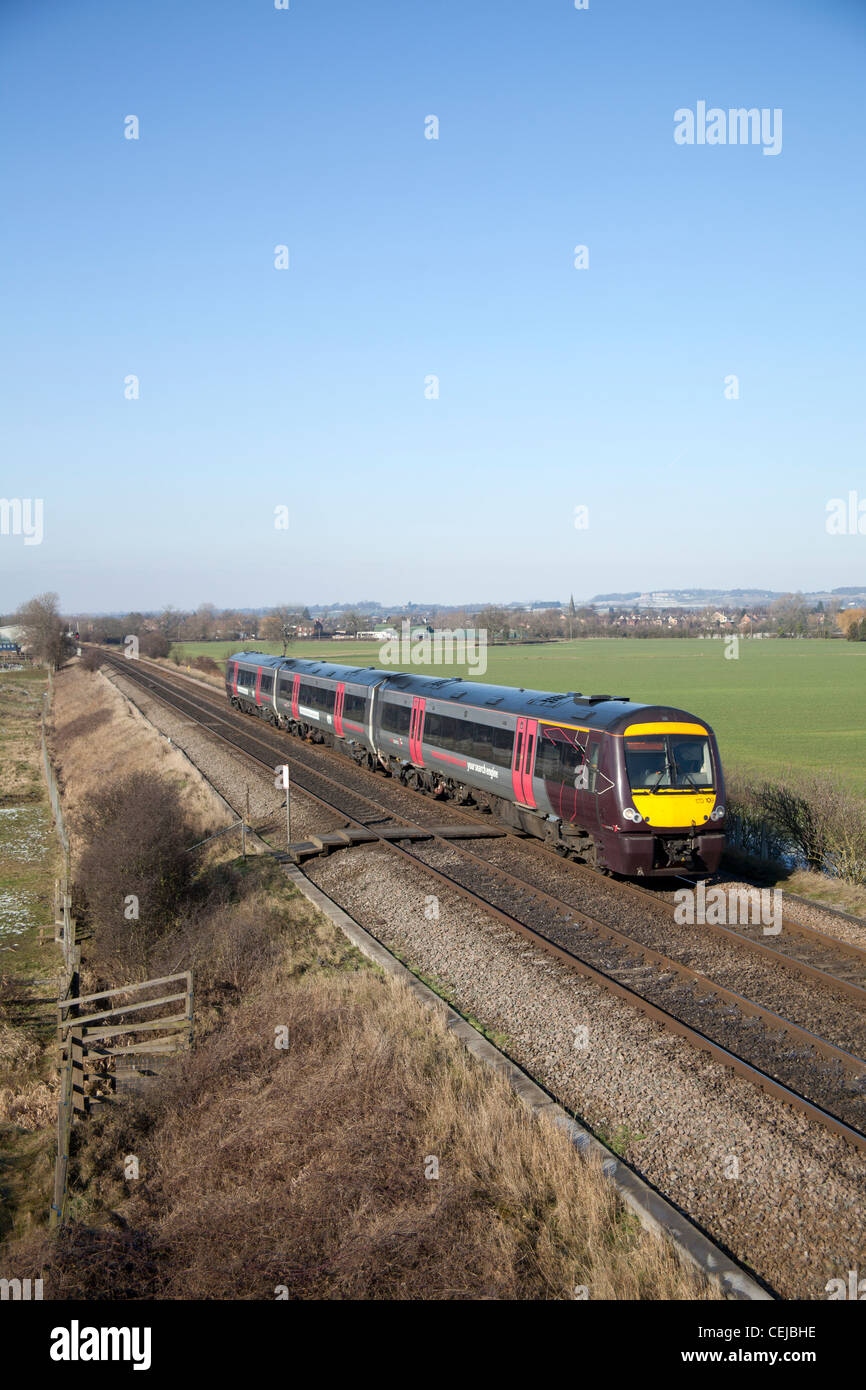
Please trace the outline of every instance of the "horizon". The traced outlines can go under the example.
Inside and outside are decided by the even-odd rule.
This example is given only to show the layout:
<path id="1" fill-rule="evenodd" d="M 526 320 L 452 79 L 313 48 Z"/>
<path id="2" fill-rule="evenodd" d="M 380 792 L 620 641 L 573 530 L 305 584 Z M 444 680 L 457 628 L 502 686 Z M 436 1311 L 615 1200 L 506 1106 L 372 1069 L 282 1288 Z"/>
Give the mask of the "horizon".
<path id="1" fill-rule="evenodd" d="M 491 599 L 447 603 L 440 600 L 425 602 L 387 602 L 373 599 L 326 602 L 306 598 L 293 603 L 222 604 L 205 599 L 190 607 L 178 608 L 174 604 L 160 607 L 135 605 L 117 609 L 74 609 L 63 606 L 61 596 L 61 612 L 67 618 L 122 618 L 134 613 L 146 618 L 158 617 L 168 606 L 180 615 L 191 615 L 207 605 L 219 613 L 247 614 L 261 618 L 280 606 L 294 611 L 358 611 L 373 604 L 383 613 L 419 609 L 418 616 L 424 612 L 463 611 L 475 614 L 484 608 L 500 608 L 509 611 L 531 608 L 558 607 L 567 608 L 572 596 L 576 608 L 611 603 L 625 604 L 642 598 L 692 594 L 704 594 L 708 599 L 754 596 L 758 601 L 750 606 L 759 607 L 762 600 L 773 601 L 785 597 L 802 598 L 805 600 L 841 599 L 866 595 L 866 584 L 840 586 L 835 589 L 771 591 L 740 585 L 735 588 L 704 589 L 698 586 L 687 586 L 680 589 L 644 590 L 596 594 L 587 599 L 569 595 L 569 598 L 492 600 Z M 703 604 L 660 604 L 659 607 L 680 607 L 683 611 L 698 611 Z M 5 620 L 6 626 L 14 623 L 15 613 L 10 611 Z"/>

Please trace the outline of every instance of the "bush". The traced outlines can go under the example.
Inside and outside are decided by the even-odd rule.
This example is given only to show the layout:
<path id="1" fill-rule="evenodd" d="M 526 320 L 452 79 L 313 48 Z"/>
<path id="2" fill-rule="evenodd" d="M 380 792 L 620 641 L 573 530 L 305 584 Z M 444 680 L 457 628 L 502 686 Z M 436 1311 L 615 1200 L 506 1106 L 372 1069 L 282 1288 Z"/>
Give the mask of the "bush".
<path id="1" fill-rule="evenodd" d="M 112 977 L 127 978 L 136 972 L 146 975 L 149 958 L 160 936 L 174 923 L 191 883 L 193 864 L 188 848 L 200 837 L 188 819 L 175 786 L 152 772 L 136 771 L 118 779 L 94 796 L 78 816 L 78 828 L 87 845 L 79 860 L 77 876 L 86 896 L 86 917 L 94 935 L 88 953 L 97 970 L 107 971 Z M 128 902 L 132 894 L 137 900 L 137 917 L 135 904 Z"/>
<path id="2" fill-rule="evenodd" d="M 211 657 L 204 655 L 194 657 L 190 663 L 191 668 L 203 673 L 221 676 L 222 672 L 216 661 Z"/>
<path id="3" fill-rule="evenodd" d="M 141 654 L 152 659 L 168 657 L 171 645 L 167 638 L 160 633 L 147 633 L 140 638 L 139 647 Z"/>
<path id="4" fill-rule="evenodd" d="M 778 860 L 789 858 L 813 871 L 822 872 L 855 884 L 866 882 L 866 805 L 827 777 L 817 776 L 806 777 L 792 771 L 785 774 L 780 782 L 755 784 L 735 779 L 729 779 L 727 801 L 732 818 L 731 842 L 749 853 L 758 854 L 765 834 L 767 857 Z"/>
<path id="5" fill-rule="evenodd" d="M 103 658 L 101 653 L 94 647 L 87 647 L 84 652 L 80 662 L 81 667 L 88 672 L 94 672 L 100 669 L 103 663 Z"/>

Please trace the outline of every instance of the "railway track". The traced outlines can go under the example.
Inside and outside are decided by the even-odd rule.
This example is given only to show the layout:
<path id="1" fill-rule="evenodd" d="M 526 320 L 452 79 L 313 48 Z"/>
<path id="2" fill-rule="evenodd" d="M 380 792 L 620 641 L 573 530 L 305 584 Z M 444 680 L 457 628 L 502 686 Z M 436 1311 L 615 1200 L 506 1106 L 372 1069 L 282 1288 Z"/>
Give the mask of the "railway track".
<path id="1" fill-rule="evenodd" d="M 379 837 L 377 845 L 414 863 L 425 874 L 458 893 L 567 966 L 576 970 L 775 1098 L 780 1099 L 861 1150 L 866 1150 L 866 1062 L 862 1057 L 744 995 L 722 985 L 683 962 L 592 915 L 528 878 L 514 874 L 479 851 L 432 834 L 418 850 L 392 838 Z M 403 826 L 408 830 L 441 823 L 443 806 L 395 784 L 413 802 L 410 816 L 369 795 L 373 776 L 333 750 L 314 750 L 264 724 L 248 727 L 249 717 L 228 710 L 215 692 L 165 677 L 161 669 L 109 657 L 106 664 L 270 772 L 276 760 L 290 763 L 294 786 L 340 818 L 373 832 Z M 851 975 L 857 968 L 857 947 L 839 953 L 849 973 L 836 974 L 726 928 L 726 941 L 796 973 L 825 989 L 837 990 L 859 1014 L 866 992 Z M 615 884 L 634 903 L 659 903 L 655 895 L 628 884 Z M 579 865 L 565 864 L 542 847 L 532 845 L 532 854 L 567 870 L 593 874 Z M 448 803 L 448 812 L 477 824 L 479 819 Z M 321 769 L 322 761 L 341 774 L 339 780 Z M 805 928 L 806 939 L 822 935 Z"/>

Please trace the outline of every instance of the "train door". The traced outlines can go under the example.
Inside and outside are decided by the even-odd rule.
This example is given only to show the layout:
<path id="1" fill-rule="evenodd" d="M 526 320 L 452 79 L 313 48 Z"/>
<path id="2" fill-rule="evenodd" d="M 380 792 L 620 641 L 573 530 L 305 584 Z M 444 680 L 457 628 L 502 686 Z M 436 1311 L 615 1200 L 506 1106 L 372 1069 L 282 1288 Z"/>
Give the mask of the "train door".
<path id="1" fill-rule="evenodd" d="M 335 731 L 338 737 L 343 738 L 343 709 L 345 697 L 345 683 L 340 683 L 337 687 L 334 711 L 334 725 Z"/>
<path id="2" fill-rule="evenodd" d="M 298 707 L 300 680 L 300 674 L 295 674 L 293 680 L 293 684 L 291 701 L 292 717 L 296 722 L 299 718 L 299 711 Z"/>
<path id="3" fill-rule="evenodd" d="M 534 809 L 536 805 L 532 785 L 532 774 L 537 736 L 537 721 L 519 716 L 517 723 L 512 762 L 512 782 L 515 799 L 518 803 Z"/>
<path id="4" fill-rule="evenodd" d="M 423 767 L 422 741 L 425 710 L 425 698 L 414 696 L 410 721 L 409 736 L 410 759 L 415 766 Z"/>

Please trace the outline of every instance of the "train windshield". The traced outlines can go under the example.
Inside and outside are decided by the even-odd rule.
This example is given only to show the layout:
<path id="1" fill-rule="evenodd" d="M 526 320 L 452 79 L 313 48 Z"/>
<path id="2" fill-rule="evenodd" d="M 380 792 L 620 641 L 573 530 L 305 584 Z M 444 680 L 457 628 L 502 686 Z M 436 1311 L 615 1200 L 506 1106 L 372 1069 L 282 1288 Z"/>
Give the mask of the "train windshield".
<path id="1" fill-rule="evenodd" d="M 712 790 L 714 786 L 713 768 L 708 738 L 689 734 L 668 734 L 670 735 L 632 736 L 624 738 L 626 763 L 630 787 L 634 790 L 648 791 L 663 790 Z"/>

